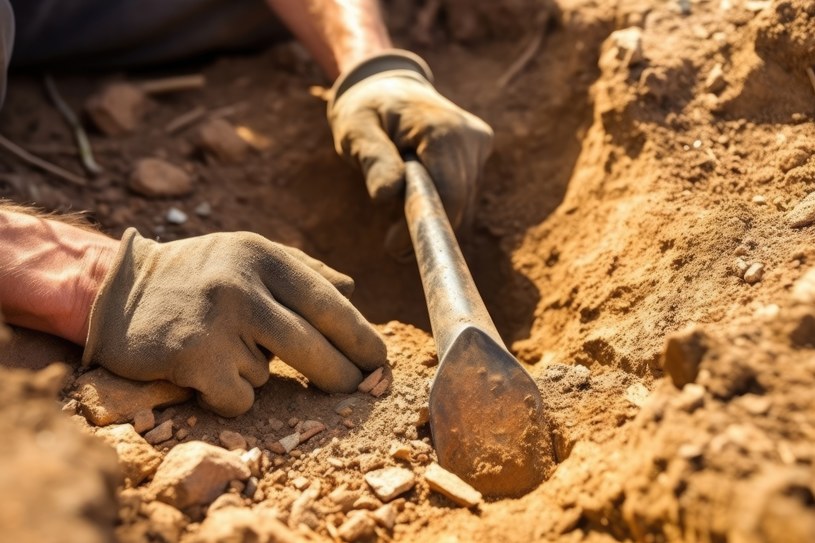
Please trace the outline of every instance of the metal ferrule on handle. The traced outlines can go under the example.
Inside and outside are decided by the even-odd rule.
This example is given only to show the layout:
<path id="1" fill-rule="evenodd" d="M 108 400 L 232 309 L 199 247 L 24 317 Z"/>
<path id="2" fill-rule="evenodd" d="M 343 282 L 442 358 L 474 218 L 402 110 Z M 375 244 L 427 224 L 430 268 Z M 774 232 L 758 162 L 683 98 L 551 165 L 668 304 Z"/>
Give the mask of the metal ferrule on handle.
<path id="1" fill-rule="evenodd" d="M 406 161 L 406 187 L 405 212 L 419 268 L 439 358 L 442 359 L 457 336 L 467 327 L 476 326 L 499 344 L 504 345 L 478 292 L 432 179 L 423 165 L 418 160 L 410 159 Z"/>

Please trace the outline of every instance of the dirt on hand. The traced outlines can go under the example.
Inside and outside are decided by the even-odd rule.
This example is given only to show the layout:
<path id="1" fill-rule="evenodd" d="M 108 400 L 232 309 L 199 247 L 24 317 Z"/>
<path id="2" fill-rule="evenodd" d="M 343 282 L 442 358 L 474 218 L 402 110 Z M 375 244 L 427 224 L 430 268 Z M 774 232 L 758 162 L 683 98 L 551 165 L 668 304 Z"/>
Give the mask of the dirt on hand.
<path id="1" fill-rule="evenodd" d="M 495 128 L 495 150 L 485 170 L 475 230 L 461 242 L 477 283 L 503 338 L 536 380 L 552 430 L 540 440 L 540 452 L 552 446 L 559 461 L 550 477 L 520 499 L 479 501 L 454 481 L 443 491 L 427 421 L 428 387 L 438 365 L 417 270 L 391 260 L 382 246 L 387 228 L 402 212 L 399 206 L 373 207 L 359 175 L 335 156 L 322 104 L 304 91 L 320 81 L 316 68 L 286 45 L 255 56 L 223 58 L 206 67 L 207 85 L 199 91 L 156 97 L 134 133 L 90 138 L 106 172 L 82 190 L 45 177 L 4 154 L 0 194 L 54 209 L 86 209 L 113 236 L 134 225 L 147 237 L 171 240 L 215 231 L 248 230 L 301 248 L 357 280 L 353 300 L 386 338 L 390 365 L 365 392 L 332 396 L 321 393 L 277 360 L 250 413 L 235 419 L 218 418 L 189 401 L 153 410 L 155 427 L 169 422 L 167 438 L 150 446 L 160 458 L 158 473 L 169 472 L 187 448 L 216 448 L 229 468 L 199 500 L 168 498 L 183 477 L 155 480 L 130 466 L 112 501 L 114 454 L 86 435 L 95 431 L 79 418 L 51 422 L 95 462 L 64 462 L 53 474 L 7 449 L 0 480 L 25 472 L 31 485 L 11 482 L 6 493 L 12 503 L 42 503 L 52 475 L 94 487 L 71 495 L 94 504 L 92 509 L 48 507 L 49 515 L 18 526 L 64 534 L 78 522 L 91 541 L 115 528 L 119 541 L 225 541 L 231 538 L 271 541 L 369 540 L 469 542 L 518 541 L 810 541 L 815 530 L 815 287 L 811 202 L 815 187 L 815 89 L 809 75 L 815 62 L 815 11 L 808 0 L 682 2 L 561 0 L 555 5 L 522 0 L 473 4 L 454 0 L 415 2 L 392 1 L 389 12 L 399 43 L 428 58 L 442 92 Z M 79 171 L 70 132 L 30 78 L 16 78 L 0 119 L 4 135 L 66 168 Z M 197 108 L 226 115 L 236 134 L 265 141 L 237 162 L 199 151 L 198 123 L 167 131 Z M 135 162 L 152 156 L 182 168 L 195 181 L 188 195 L 133 194 L 127 187 Z M 109 80 L 95 77 L 56 78 L 65 97 L 76 109 Z M 3 416 L 5 442 L 41 447 L 23 418 Z M 60 394 L 69 412 L 82 397 L 82 388 L 71 379 Z M 2 379 L 18 388 L 2 397 L 19 398 L 36 377 Z M 17 414 L 40 412 L 16 400 L 3 401 Z M 139 442 L 132 433 L 112 429 L 105 434 Z M 52 461 L 69 449 L 46 448 Z"/>

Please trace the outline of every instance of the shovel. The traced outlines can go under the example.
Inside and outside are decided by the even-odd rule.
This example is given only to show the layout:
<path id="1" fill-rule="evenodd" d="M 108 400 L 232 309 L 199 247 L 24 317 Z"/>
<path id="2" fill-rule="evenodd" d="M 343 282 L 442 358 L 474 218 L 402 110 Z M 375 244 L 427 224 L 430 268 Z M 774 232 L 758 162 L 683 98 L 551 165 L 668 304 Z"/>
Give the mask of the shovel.
<path id="1" fill-rule="evenodd" d="M 430 391 L 429 406 L 430 428 L 440 465 L 453 472 L 488 497 L 513 497 L 522 495 L 536 487 L 549 473 L 554 465 L 550 434 L 543 415 L 541 395 L 531 377 L 505 347 L 481 298 L 464 259 L 432 179 L 426 169 L 414 158 L 406 160 L 406 190 L 405 213 L 419 268 L 440 363 Z"/>

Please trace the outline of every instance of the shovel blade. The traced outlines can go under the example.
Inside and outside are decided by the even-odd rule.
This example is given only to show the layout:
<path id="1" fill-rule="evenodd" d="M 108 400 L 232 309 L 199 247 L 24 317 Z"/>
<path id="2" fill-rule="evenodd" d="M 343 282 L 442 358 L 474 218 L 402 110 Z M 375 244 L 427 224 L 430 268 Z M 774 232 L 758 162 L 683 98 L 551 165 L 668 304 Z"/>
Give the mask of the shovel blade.
<path id="1" fill-rule="evenodd" d="M 540 393 L 531 377 L 508 351 L 482 330 L 471 326 L 461 332 L 444 355 L 430 392 L 429 408 L 431 430 L 440 465 L 461 477 L 487 497 L 517 497 L 533 490 L 554 468 L 554 456 L 548 427 L 544 418 Z"/>

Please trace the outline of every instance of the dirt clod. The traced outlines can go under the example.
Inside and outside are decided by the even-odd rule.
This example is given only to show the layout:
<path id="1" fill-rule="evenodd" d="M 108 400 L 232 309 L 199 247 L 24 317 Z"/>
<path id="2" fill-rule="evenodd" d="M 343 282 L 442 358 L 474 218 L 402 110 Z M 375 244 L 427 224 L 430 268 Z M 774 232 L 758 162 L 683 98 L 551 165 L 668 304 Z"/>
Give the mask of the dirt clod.
<path id="1" fill-rule="evenodd" d="M 134 192 L 152 198 L 175 197 L 186 195 L 193 191 L 193 184 L 192 177 L 184 170 L 164 160 L 156 158 L 143 158 L 136 163 L 129 179 L 129 188 Z"/>
<path id="2" fill-rule="evenodd" d="M 248 449 L 246 440 L 240 433 L 227 430 L 222 430 L 219 435 L 219 440 L 222 446 L 229 450 L 233 450 L 240 449 L 244 450 Z"/>
<path id="3" fill-rule="evenodd" d="M 109 136 L 119 136 L 134 131 L 139 125 L 148 106 L 148 98 L 143 92 L 133 85 L 121 83 L 108 85 L 86 100 L 85 109 L 88 115 L 98 129 L 103 133 Z"/>
<path id="4" fill-rule="evenodd" d="M 161 462 L 161 455 L 142 437 L 138 434 L 130 424 L 108 426 L 101 429 L 96 434 L 115 449 L 118 457 L 120 466 L 128 484 L 132 487 L 138 486 L 144 480 L 154 474 Z"/>
<path id="5" fill-rule="evenodd" d="M 482 502 L 482 497 L 481 493 L 452 473 L 446 470 L 436 463 L 431 463 L 426 470 L 424 476 L 431 490 L 438 492 L 457 504 L 468 508 L 476 506 Z"/>
<path id="6" fill-rule="evenodd" d="M 230 123 L 223 119 L 212 119 L 200 125 L 197 135 L 197 142 L 203 151 L 212 155 L 219 160 L 229 163 L 239 162 L 246 156 L 250 148 L 246 141 L 238 135 L 235 129 Z"/>

